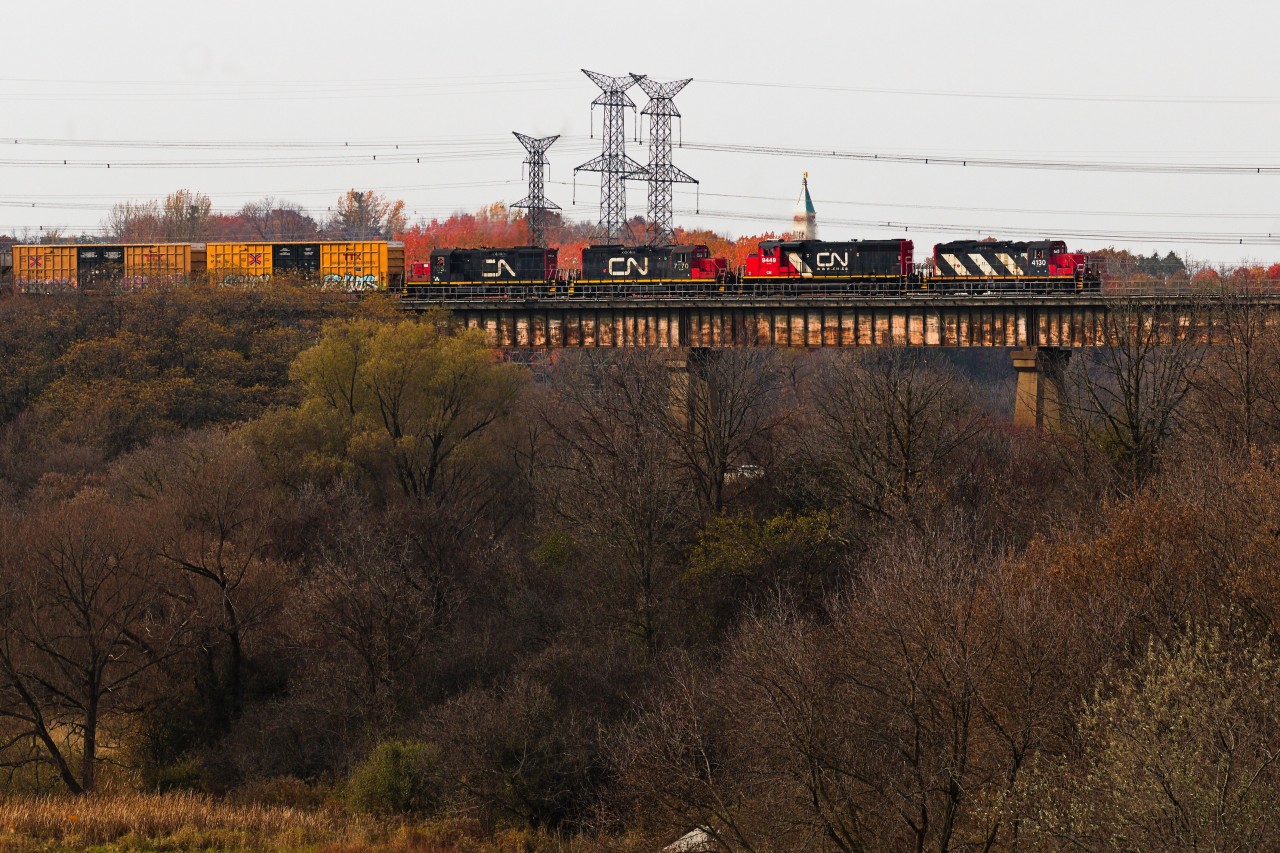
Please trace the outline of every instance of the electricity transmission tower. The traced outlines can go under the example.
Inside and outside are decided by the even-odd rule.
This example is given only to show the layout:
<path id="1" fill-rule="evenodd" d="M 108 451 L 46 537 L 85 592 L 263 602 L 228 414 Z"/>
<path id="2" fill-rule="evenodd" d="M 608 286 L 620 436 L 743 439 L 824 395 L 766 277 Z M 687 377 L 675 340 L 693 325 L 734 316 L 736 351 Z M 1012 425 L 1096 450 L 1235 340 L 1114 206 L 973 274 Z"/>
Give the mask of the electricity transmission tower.
<path id="1" fill-rule="evenodd" d="M 590 237 L 614 244 L 631 237 L 626 217 L 625 181 L 627 177 L 646 174 L 646 168 L 625 154 L 625 110 L 629 107 L 635 110 L 635 104 L 625 92 L 636 83 L 633 76 L 613 77 L 582 69 L 584 74 L 600 87 L 601 92 L 592 103 L 592 108 L 600 105 L 603 109 L 603 146 L 601 155 L 577 167 L 574 171 L 592 171 L 601 173 L 601 198 L 599 222 Z"/>
<path id="2" fill-rule="evenodd" d="M 672 164 L 672 118 L 679 118 L 680 114 L 673 101 L 674 96 L 690 82 L 692 78 L 663 83 L 659 83 L 642 75 L 632 74 L 633 78 L 650 99 L 641 114 L 650 117 L 650 158 L 647 171 L 648 193 L 648 239 L 651 244 L 669 243 L 673 238 L 673 184 L 677 182 L 698 184 L 698 181 Z"/>
<path id="3" fill-rule="evenodd" d="M 528 195 L 511 206 L 515 208 L 527 208 L 527 221 L 530 243 L 535 246 L 545 246 L 544 213 L 549 210 L 560 210 L 561 208 L 546 198 L 544 191 L 545 168 L 547 164 L 546 152 L 557 139 L 558 135 L 541 138 L 534 138 L 518 132 L 512 132 L 529 153 L 525 161 L 528 168 Z"/>

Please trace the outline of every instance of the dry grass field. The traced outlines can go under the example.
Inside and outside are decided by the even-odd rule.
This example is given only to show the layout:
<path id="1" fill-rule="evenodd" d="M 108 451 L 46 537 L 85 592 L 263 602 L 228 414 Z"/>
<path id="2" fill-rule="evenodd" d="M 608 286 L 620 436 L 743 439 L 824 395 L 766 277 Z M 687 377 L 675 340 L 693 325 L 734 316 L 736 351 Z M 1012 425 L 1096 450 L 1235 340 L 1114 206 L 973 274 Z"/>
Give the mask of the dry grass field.
<path id="1" fill-rule="evenodd" d="M 81 850 L 105 852 L 141 850 L 180 851 L 311 851 L 318 853 L 361 853 L 377 851 L 400 853 L 591 853 L 640 851 L 638 844 L 615 839 L 607 841 L 561 840 L 525 829 L 486 833 L 476 822 L 458 819 L 418 823 L 353 814 L 337 806 L 310 808 L 238 804 L 193 794 L 109 794 L 89 797 L 16 797 L 0 799 L 0 852 Z"/>

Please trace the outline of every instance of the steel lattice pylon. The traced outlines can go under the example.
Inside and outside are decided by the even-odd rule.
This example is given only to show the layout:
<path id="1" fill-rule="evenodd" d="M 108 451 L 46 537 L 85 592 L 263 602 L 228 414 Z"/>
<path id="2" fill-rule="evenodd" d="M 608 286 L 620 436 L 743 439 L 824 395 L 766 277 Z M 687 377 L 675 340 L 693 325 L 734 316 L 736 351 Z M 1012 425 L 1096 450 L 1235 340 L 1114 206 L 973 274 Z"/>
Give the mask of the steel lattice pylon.
<path id="1" fill-rule="evenodd" d="M 674 96 L 691 82 L 691 78 L 661 84 L 642 75 L 632 74 L 633 78 L 650 99 L 641 113 L 650 117 L 650 159 L 647 170 L 648 194 L 648 239 L 651 244 L 664 244 L 673 240 L 673 184 L 677 182 L 698 184 L 698 181 L 672 164 L 672 119 L 681 116 L 673 101 Z"/>
<path id="2" fill-rule="evenodd" d="M 525 161 L 528 168 L 529 191 L 526 197 L 512 204 L 513 208 L 527 208 L 527 220 L 530 242 L 533 246 L 545 246 L 544 221 L 543 213 L 548 210 L 560 210 L 561 208 L 546 198 L 544 190 L 546 159 L 546 152 L 557 139 L 558 135 L 541 138 L 534 138 L 518 132 L 513 132 L 516 137 L 527 150 L 528 156 Z"/>
<path id="3" fill-rule="evenodd" d="M 636 83 L 633 76 L 613 77 L 582 69 L 589 78 L 600 87 L 601 93 L 592 103 L 592 107 L 603 106 L 603 149 L 601 155 L 577 167 L 574 171 L 592 171 L 601 173 L 601 194 L 600 221 L 589 237 L 607 242 L 620 242 L 631 237 L 626 217 L 625 181 L 628 177 L 646 174 L 646 168 L 626 155 L 625 110 L 629 107 L 634 110 L 635 104 L 625 92 Z"/>

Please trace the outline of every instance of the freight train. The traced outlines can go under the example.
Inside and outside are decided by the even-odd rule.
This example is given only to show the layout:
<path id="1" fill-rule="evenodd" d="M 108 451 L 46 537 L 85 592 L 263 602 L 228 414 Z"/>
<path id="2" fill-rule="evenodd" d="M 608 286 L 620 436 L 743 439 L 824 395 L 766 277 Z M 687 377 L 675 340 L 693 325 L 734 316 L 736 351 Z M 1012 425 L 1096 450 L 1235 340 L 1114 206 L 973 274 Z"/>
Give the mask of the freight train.
<path id="1" fill-rule="evenodd" d="M 853 241 L 767 240 L 736 270 L 702 244 L 663 246 L 595 245 L 582 250 L 580 267 L 562 267 L 557 249 L 541 247 L 483 248 L 436 248 L 428 263 L 405 264 L 404 244 L 394 241 L 234 242 L 100 245 L 14 245 L 9 255 L 0 252 L 0 270 L 9 265 L 15 289 L 24 292 L 136 288 L 172 281 L 205 281 L 220 285 L 249 285 L 282 276 L 314 282 L 323 288 L 344 291 L 385 290 L 411 297 L 585 296 L 634 297 L 670 295 L 793 295 L 809 293 L 898 294 L 923 291 L 953 293 L 1013 290 L 1046 293 L 1099 290 L 1099 272 L 1084 254 L 1069 252 L 1064 241 L 959 241 L 937 244 L 929 263 L 916 264 L 912 240 L 893 239 Z"/>

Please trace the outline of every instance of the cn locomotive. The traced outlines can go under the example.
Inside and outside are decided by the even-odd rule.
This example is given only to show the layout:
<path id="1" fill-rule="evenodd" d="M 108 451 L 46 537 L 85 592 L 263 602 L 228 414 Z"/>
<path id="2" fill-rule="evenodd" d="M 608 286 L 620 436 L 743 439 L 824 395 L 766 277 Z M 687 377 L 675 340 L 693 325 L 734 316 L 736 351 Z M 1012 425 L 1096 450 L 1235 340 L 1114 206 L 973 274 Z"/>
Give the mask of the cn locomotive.
<path id="1" fill-rule="evenodd" d="M 1083 253 L 1070 253 L 1062 240 L 1020 241 L 957 241 L 935 245 L 931 263 L 917 265 L 911 239 L 833 241 L 805 240 L 764 240 L 739 269 L 731 270 L 726 259 L 713 256 L 705 244 L 662 246 L 593 245 L 583 250 L 578 269 L 560 267 L 557 250 L 534 247 L 507 249 L 439 249 L 432 253 L 430 265 L 414 265 L 407 280 L 406 296 L 431 296 L 440 284 L 464 289 L 464 295 L 631 296 L 658 295 L 778 295 L 835 293 L 899 295 L 913 292 L 976 293 L 1013 290 L 1040 293 L 1098 291 L 1102 283 L 1097 269 Z"/>

